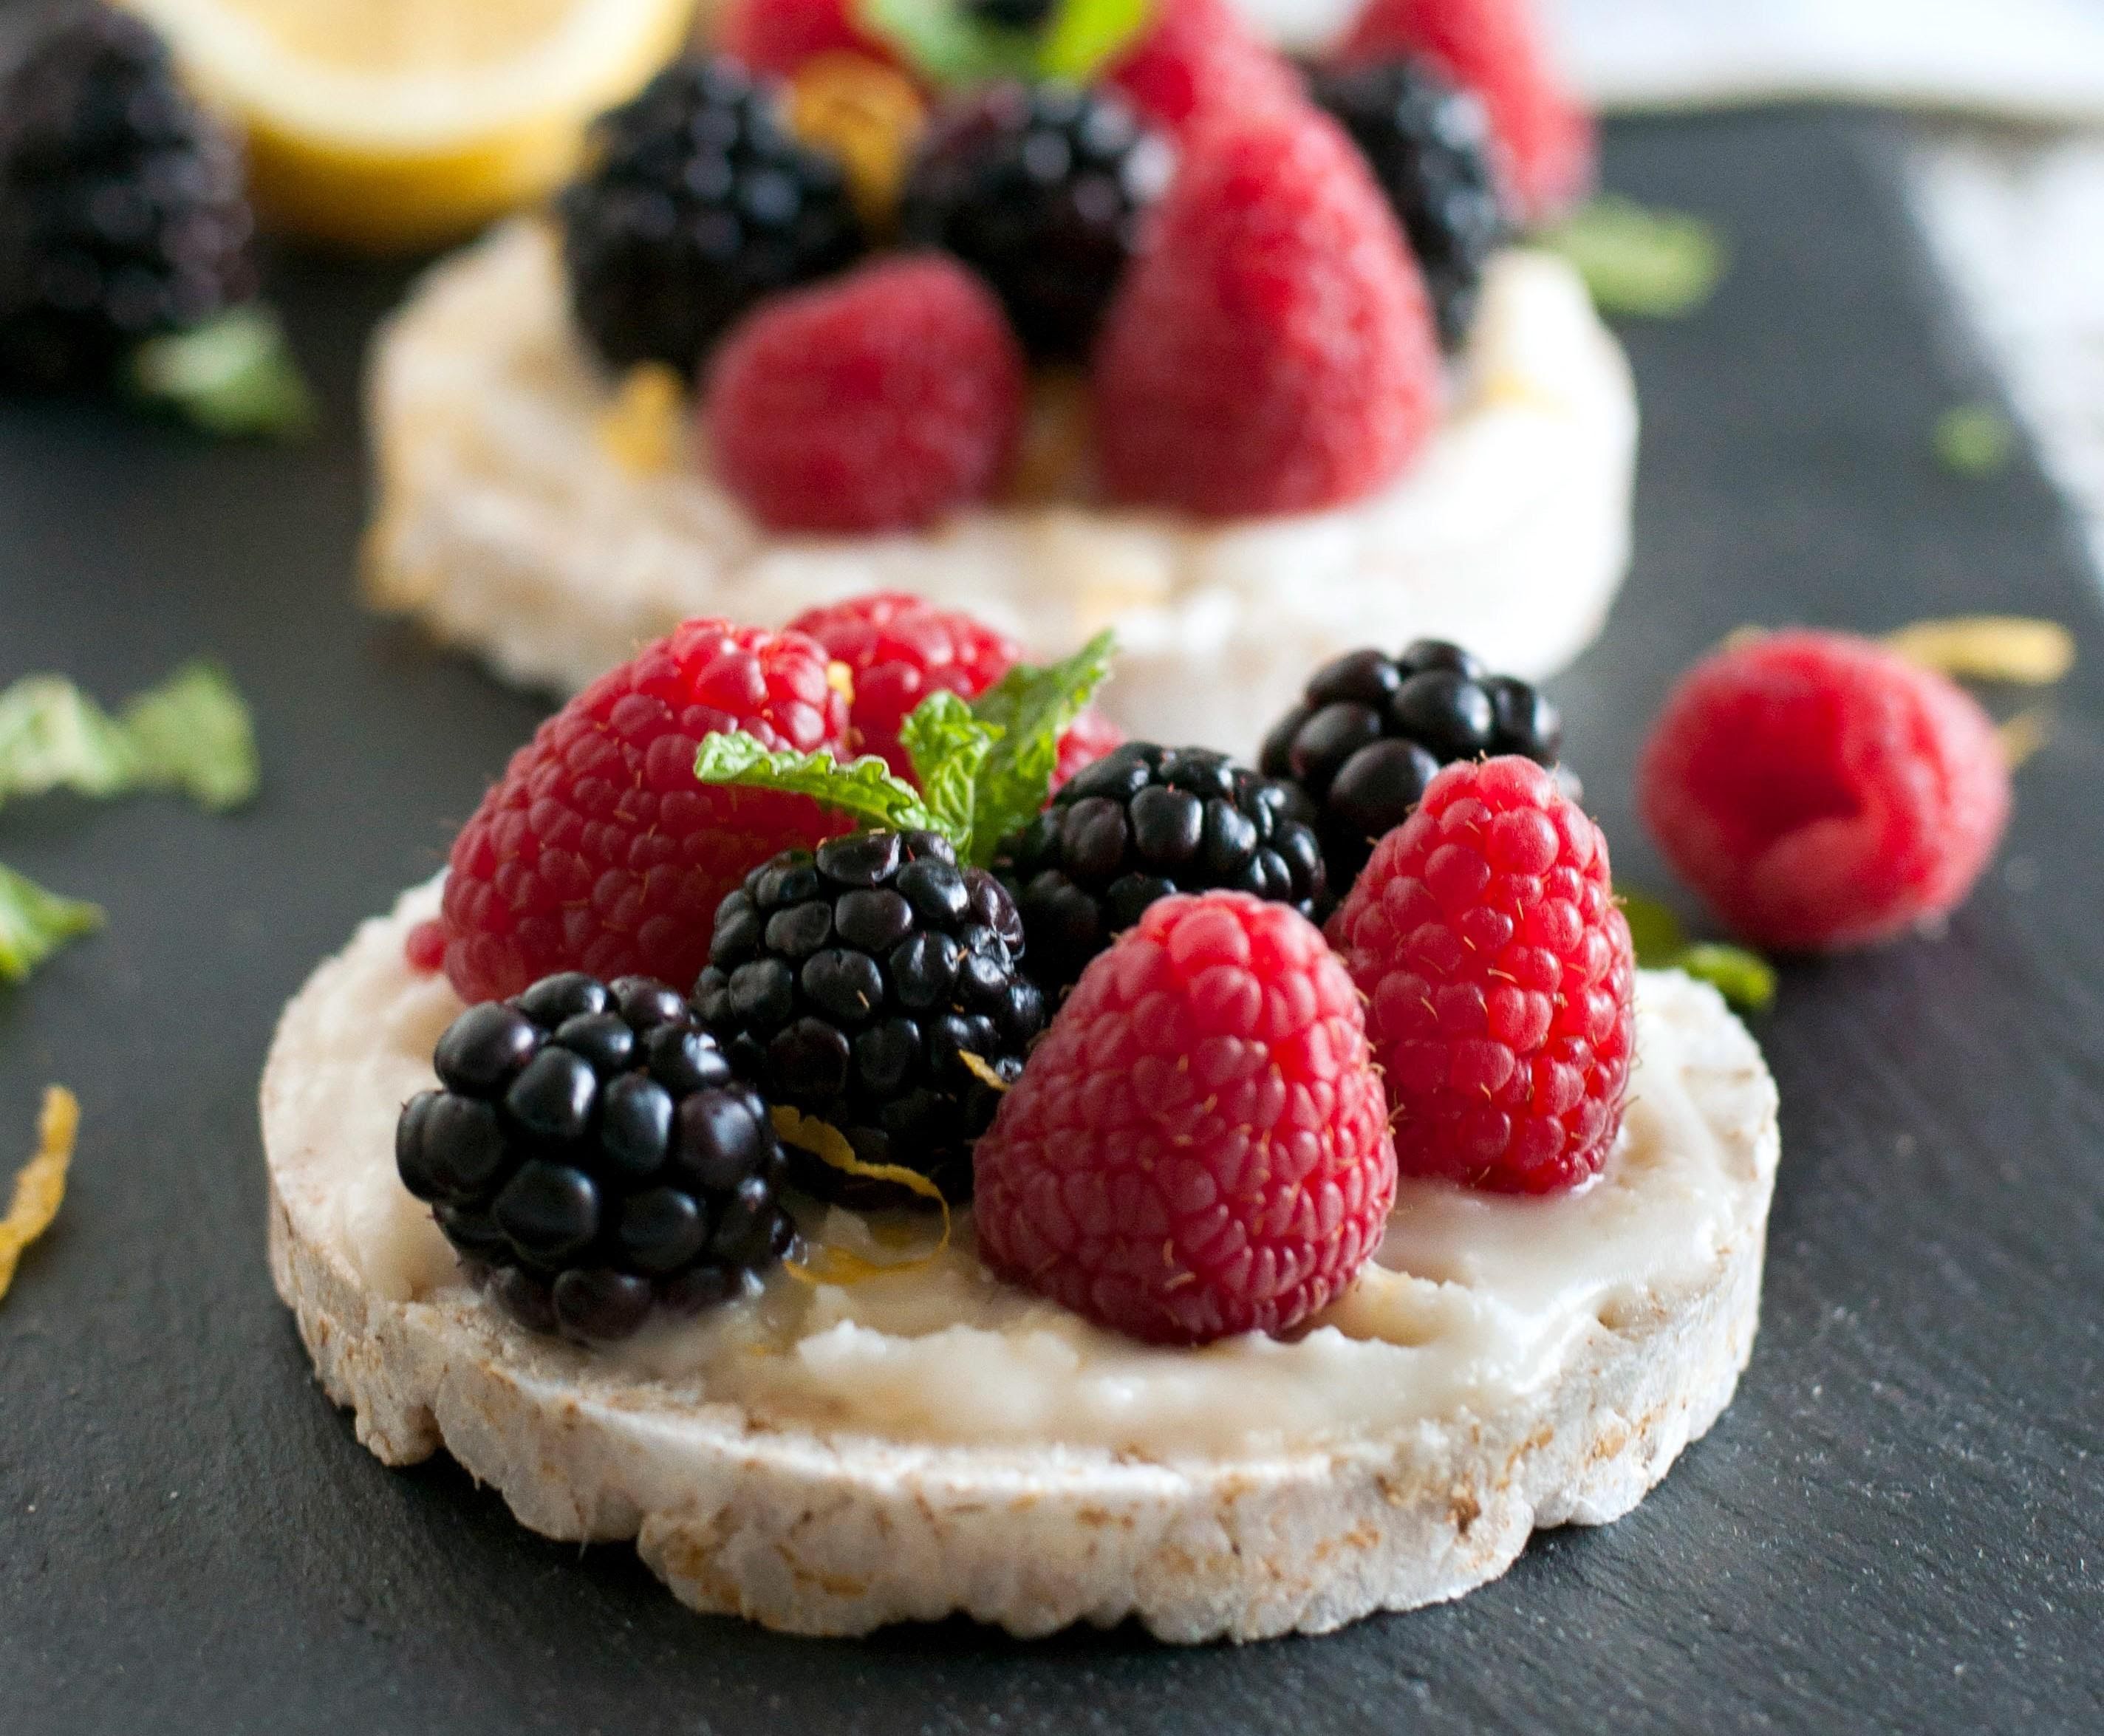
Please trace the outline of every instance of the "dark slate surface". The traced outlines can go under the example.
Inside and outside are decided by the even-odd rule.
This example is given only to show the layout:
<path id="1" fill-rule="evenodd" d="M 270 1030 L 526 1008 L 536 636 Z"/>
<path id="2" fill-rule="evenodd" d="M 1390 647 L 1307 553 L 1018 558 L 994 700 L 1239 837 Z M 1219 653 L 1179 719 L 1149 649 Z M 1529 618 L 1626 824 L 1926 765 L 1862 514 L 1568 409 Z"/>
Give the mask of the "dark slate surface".
<path id="1" fill-rule="evenodd" d="M 111 928 L 0 1002 L 0 1136 L 20 1146 L 45 1080 L 75 1084 L 87 1117 L 73 1198 L 0 1312 L 0 1728 L 12 1733 L 663 1732 L 1643 1730 L 2104 1729 L 2104 629 L 2062 513 L 2027 463 L 1989 483 L 1947 479 L 1928 456 L 1937 412 L 1983 387 L 1893 195 L 1893 135 L 1873 120 L 1787 115 L 1628 127 L 1612 138 L 1611 180 L 1637 195 L 1713 212 L 1732 235 L 1737 269 L 1701 318 L 1629 332 L 1647 415 L 1637 572 L 1605 643 L 1561 684 L 1575 746 L 1629 882 L 1662 882 L 1629 813 L 1633 743 L 1678 666 L 1735 625 L 1795 618 L 1875 629 L 1953 608 L 2016 608 L 2076 623 L 2086 663 L 2058 697 L 2058 736 L 2023 776 L 2016 830 L 1987 885 L 1941 941 L 1791 972 L 1763 1034 L 1784 1091 L 1786 1159 L 1774 1217 L 1764 1332 L 1736 1405 L 1638 1512 L 1611 1529 L 1544 1536 L 1505 1579 L 1460 1603 L 1311 1641 L 1175 1653 L 1125 1631 L 1022 1648 L 958 1626 L 854 1645 L 801 1642 L 686 1615 L 621 1547 L 582 1551 L 532 1539 L 453 1468 L 383 1471 L 320 1395 L 265 1274 L 255 1081 L 277 1007 L 356 921 L 428 870 L 536 707 L 354 612 L 348 578 L 364 496 L 353 411 L 358 345 L 397 283 L 308 268 L 283 281 L 298 341 L 328 394 L 328 438 L 293 452 L 220 449 L 92 411 L 0 408 L 0 676 L 58 666 L 114 699 L 202 649 L 228 660 L 258 707 L 267 782 L 253 812 L 219 821 L 171 804 L 24 806 L 0 816 L 0 858 L 110 908 Z"/>

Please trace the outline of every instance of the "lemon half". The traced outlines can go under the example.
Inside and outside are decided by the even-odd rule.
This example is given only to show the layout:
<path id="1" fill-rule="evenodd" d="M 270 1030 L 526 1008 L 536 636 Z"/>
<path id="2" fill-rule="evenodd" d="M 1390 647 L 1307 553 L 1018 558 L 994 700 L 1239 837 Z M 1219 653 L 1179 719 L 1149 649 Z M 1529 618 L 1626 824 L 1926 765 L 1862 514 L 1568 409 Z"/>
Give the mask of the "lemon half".
<path id="1" fill-rule="evenodd" d="M 246 131 L 252 197 L 266 224 L 311 238 L 372 249 L 425 248 L 459 238 L 502 211 L 544 197 L 574 171 L 586 125 L 595 114 L 631 95 L 681 47 L 691 24 L 695 0 L 124 0 L 167 35 L 190 78 Z"/>

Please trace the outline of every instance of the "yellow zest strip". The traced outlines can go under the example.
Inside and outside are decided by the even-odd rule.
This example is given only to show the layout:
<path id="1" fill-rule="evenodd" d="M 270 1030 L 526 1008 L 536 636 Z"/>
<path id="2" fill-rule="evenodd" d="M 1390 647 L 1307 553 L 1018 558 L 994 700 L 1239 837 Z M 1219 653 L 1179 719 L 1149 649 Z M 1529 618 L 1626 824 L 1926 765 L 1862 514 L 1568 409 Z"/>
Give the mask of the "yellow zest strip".
<path id="1" fill-rule="evenodd" d="M 925 1254 L 897 1262 L 875 1262 L 846 1249 L 826 1245 L 816 1248 L 809 1260 L 786 1263 L 784 1269 L 794 1280 L 810 1284 L 850 1284 L 876 1277 L 912 1271 L 930 1265 L 946 1250 L 953 1229 L 950 1205 L 929 1177 L 902 1165 L 868 1164 L 858 1157 L 845 1136 L 830 1124 L 779 1106 L 772 1111 L 772 1123 L 779 1137 L 815 1155 L 828 1164 L 851 1176 L 895 1184 L 937 1204 L 942 1213 L 942 1232 L 935 1246 Z"/>
<path id="2" fill-rule="evenodd" d="M 1957 679 L 2039 686 L 2057 683 L 2068 673 L 2075 661 L 2075 643 L 2066 627 L 2050 620 L 1981 615 L 1917 621 L 1887 636 L 1888 647 L 1909 660 Z"/>
<path id="3" fill-rule="evenodd" d="M 2011 771 L 2018 768 L 2048 743 L 2051 734 L 2049 715 L 2041 708 L 2031 708 L 2017 713 L 1996 727 L 2003 754 Z"/>
<path id="4" fill-rule="evenodd" d="M 47 1088 L 39 1121 L 39 1151 L 16 1177 L 10 1211 L 0 1222 L 0 1298 L 5 1298 L 11 1284 L 21 1253 L 44 1233 L 56 1216 L 64 1197 L 68 1168 L 73 1153 L 79 1118 L 78 1099 L 63 1086 Z"/>
<path id="5" fill-rule="evenodd" d="M 983 1057 L 973 1053 L 959 1050 L 959 1058 L 968 1071 L 981 1082 L 998 1093 L 1005 1093 L 1010 1088 L 1009 1082 L 1002 1079 Z"/>
<path id="6" fill-rule="evenodd" d="M 673 368 L 662 363 L 644 363 L 630 369 L 619 383 L 613 400 L 598 418 L 597 432 L 601 446 L 617 464 L 634 475 L 648 476 L 669 470 L 677 454 L 681 417 L 686 395 L 684 381 Z"/>

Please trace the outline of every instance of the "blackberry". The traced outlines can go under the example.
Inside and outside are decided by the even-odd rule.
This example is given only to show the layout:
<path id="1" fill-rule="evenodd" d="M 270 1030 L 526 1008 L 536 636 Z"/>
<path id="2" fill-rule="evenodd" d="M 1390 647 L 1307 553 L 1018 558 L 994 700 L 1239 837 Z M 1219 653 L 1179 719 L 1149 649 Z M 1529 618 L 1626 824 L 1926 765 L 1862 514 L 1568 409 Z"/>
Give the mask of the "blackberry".
<path id="1" fill-rule="evenodd" d="M 1405 230 L 1429 289 L 1442 344 L 1449 352 L 1459 348 L 1471 325 L 1486 260 L 1504 237 L 1505 225 L 1493 159 L 1493 138 L 1487 111 L 1476 94 L 1452 86 L 1421 60 L 1406 59 L 1313 71 L 1309 78 L 1310 95 L 1352 135 Z"/>
<path id="2" fill-rule="evenodd" d="M 693 375 L 715 340 L 743 313 L 768 296 L 824 276 L 852 262 L 865 248 L 842 168 L 833 158 L 795 138 L 781 116 L 776 87 L 756 79 L 736 60 L 720 57 L 682 61 L 659 74 L 635 99 L 601 117 L 594 128 L 591 167 L 559 199 L 574 314 L 605 361 L 617 369 L 653 361 Z"/>
<path id="3" fill-rule="evenodd" d="M 1298 706 L 1267 735 L 1259 763 L 1266 774 L 1296 786 L 1313 804 L 1331 888 L 1341 899 L 1371 857 L 1374 842 L 1404 820 L 1443 764 L 1483 755 L 1516 754 L 1554 768 L 1561 742 L 1561 721 L 1553 706 L 1527 683 L 1513 677 L 1487 675 L 1476 657 L 1443 641 L 1420 640 L 1394 658 L 1371 648 L 1346 653 L 1317 671 Z"/>
<path id="4" fill-rule="evenodd" d="M 983 276 L 999 295 L 1026 349 L 1041 360 L 1077 360 L 1085 357 L 1129 257 L 1141 214 L 1163 191 L 1171 165 L 1169 148 L 1117 96 L 1064 83 L 1006 81 L 986 88 L 938 119 L 916 157 L 904 191 L 899 224 L 907 243 L 950 251 Z"/>
<path id="5" fill-rule="evenodd" d="M 991 1122 L 1000 1094 L 964 1057 L 971 1055 L 1002 1083 L 1014 1081 L 1047 1016 L 1043 993 L 1019 968 L 1024 929 L 1006 891 L 985 870 L 958 866 L 952 844 L 934 833 L 876 830 L 830 840 L 814 852 L 787 851 L 756 870 L 719 906 L 708 966 L 695 986 L 694 1002 L 735 1066 L 759 1081 L 771 1099 L 831 1124 L 865 1163 L 900 1165 L 927 1175 L 952 1203 L 970 1194 L 972 1143 Z M 851 1176 L 791 1146 L 792 1176 L 808 1192 L 860 1207 L 925 1204 L 899 1184 Z"/>
<path id="6" fill-rule="evenodd" d="M 242 160 L 227 136 L 179 86 L 163 42 L 145 24 L 97 4 L 71 10 L 42 33 L 0 86 L 0 383 L 46 390 L 104 385 L 142 340 L 195 326 L 253 297 L 258 287 L 249 247 L 254 224 L 243 194 Z"/>
<path id="7" fill-rule="evenodd" d="M 397 1168 L 409 1192 L 433 1205 L 440 1227 L 488 1291 L 529 1329 L 590 1342 L 614 1341 L 637 1329 L 654 1305 L 689 1313 L 738 1296 L 794 1245 L 796 1225 L 780 1200 L 788 1168 L 764 1100 L 742 1080 L 678 992 L 649 977 L 600 981 L 570 972 L 543 978 L 513 999 L 470 1006 L 441 1036 L 433 1057 L 442 1087 L 411 1099 L 397 1126 Z"/>
<path id="8" fill-rule="evenodd" d="M 1043 813 L 1000 844 L 993 868 L 1015 895 L 1038 978 L 1050 993 L 1064 987 L 1152 902 L 1172 892 L 1232 888 L 1286 904 L 1319 922 L 1329 906 L 1324 864 L 1304 798 L 1292 786 L 1264 778 L 1217 752 L 1129 741 L 1062 786 Z"/>

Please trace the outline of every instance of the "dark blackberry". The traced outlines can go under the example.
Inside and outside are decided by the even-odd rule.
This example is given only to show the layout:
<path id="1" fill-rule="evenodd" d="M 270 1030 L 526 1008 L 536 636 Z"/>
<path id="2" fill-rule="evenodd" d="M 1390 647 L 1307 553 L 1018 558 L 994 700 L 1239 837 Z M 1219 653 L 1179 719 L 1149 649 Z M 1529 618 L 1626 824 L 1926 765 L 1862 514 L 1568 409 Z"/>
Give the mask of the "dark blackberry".
<path id="1" fill-rule="evenodd" d="M 719 906 L 709 964 L 695 986 L 694 1003 L 735 1065 L 759 1081 L 771 1099 L 831 1124 L 865 1163 L 896 1164 L 926 1174 L 952 1203 L 971 1192 L 971 1144 L 991 1122 L 1000 1094 L 962 1057 L 972 1055 L 1002 1082 L 1014 1080 L 1047 1013 L 1038 986 L 1019 971 L 1024 929 L 1006 891 L 985 870 L 958 866 L 951 844 L 933 833 L 868 831 L 779 856 L 756 871 Z M 809 1192 L 860 1207 L 925 1204 L 900 1185 L 849 1175 L 792 1146 L 793 1176 Z"/>
<path id="2" fill-rule="evenodd" d="M 1050 993 L 1063 988 L 1155 899 L 1175 892 L 1233 888 L 1289 905 L 1318 922 L 1328 911 L 1327 884 L 1318 842 L 1306 821 L 1311 813 L 1299 790 L 1259 776 L 1215 751 L 1129 741 L 1068 781 L 1036 819 L 1001 842 L 993 868 L 1014 892 L 1023 920 L 1034 972 Z"/>
<path id="3" fill-rule="evenodd" d="M 692 376 L 725 328 L 763 298 L 828 274 L 853 261 L 865 247 L 842 170 L 833 158 L 795 138 L 781 117 L 776 87 L 755 79 L 737 60 L 722 58 L 684 60 L 659 74 L 635 99 L 601 117 L 593 129 L 591 166 L 559 198 L 573 313 L 604 359 L 616 369 L 657 361 Z"/>
<path id="4" fill-rule="evenodd" d="M 404 1107 L 397 1131 L 397 1168 L 408 1191 L 433 1205 L 439 1225 L 488 1291 L 528 1327 L 590 1342 L 621 1339 L 640 1327 L 653 1305 L 688 1313 L 739 1295 L 793 1246 L 796 1225 L 779 1200 L 788 1169 L 764 1098 L 736 1076 L 728 1058 L 676 991 L 648 977 L 626 977 L 608 984 L 574 972 L 544 978 L 510 1001 L 479 1004 L 461 1014 L 439 1039 L 433 1058 L 443 1088 L 420 1093 Z"/>
<path id="5" fill-rule="evenodd" d="M 1140 215 L 1161 193 L 1171 167 L 1169 149 L 1117 96 L 1061 82 L 1029 84 L 1009 80 L 977 93 L 938 119 L 917 154 L 904 192 L 899 224 L 908 243 L 947 250 L 978 271 L 1000 296 L 1026 349 L 1040 359 L 1075 360 L 1085 357 L 1130 254 Z"/>
<path id="6" fill-rule="evenodd" d="M 70 10 L 43 31 L 0 86 L 0 383 L 45 390 L 103 385 L 143 339 L 191 327 L 254 297 L 257 283 L 249 247 L 254 224 L 243 194 L 242 160 L 227 136 L 178 84 L 164 43 L 145 24 L 94 4 Z"/>
<path id="7" fill-rule="evenodd" d="M 1421 60 L 1406 59 L 1315 70 L 1309 76 L 1310 96 L 1350 132 L 1405 229 L 1429 292 L 1442 344 L 1450 351 L 1460 347 L 1472 322 L 1484 265 L 1506 231 L 1492 154 L 1494 144 L 1487 111 L 1475 93 L 1455 87 Z"/>
<path id="8" fill-rule="evenodd" d="M 1553 706 L 1528 683 L 1510 676 L 1487 676 L 1473 655 L 1446 642 L 1421 639 L 1393 658 L 1371 648 L 1348 653 L 1322 668 L 1308 683 L 1302 701 L 1267 735 L 1259 763 L 1266 774 L 1295 786 L 1313 804 L 1331 890 L 1340 900 L 1368 861 L 1375 840 L 1404 821 L 1439 768 L 1455 760 L 1515 753 L 1553 768 L 1561 744 L 1561 721 Z"/>

